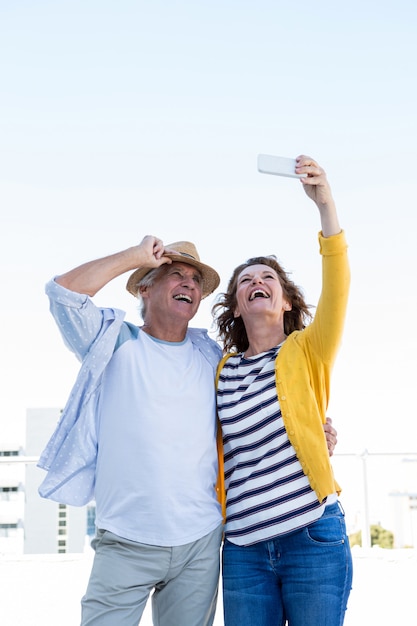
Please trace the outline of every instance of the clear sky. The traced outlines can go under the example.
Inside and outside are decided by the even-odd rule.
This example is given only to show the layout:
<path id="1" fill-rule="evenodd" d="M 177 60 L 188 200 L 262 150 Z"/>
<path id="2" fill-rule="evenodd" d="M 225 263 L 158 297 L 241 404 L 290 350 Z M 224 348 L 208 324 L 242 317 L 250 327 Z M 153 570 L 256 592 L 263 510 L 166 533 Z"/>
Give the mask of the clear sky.
<path id="1" fill-rule="evenodd" d="M 275 253 L 314 305 L 320 292 L 320 264 L 317 241 L 319 218 L 315 205 L 305 196 L 299 181 L 258 174 L 256 167 L 257 153 L 291 156 L 310 153 L 326 169 L 348 238 L 352 272 L 352 289 L 344 338 L 334 373 L 330 412 L 339 430 L 339 451 L 417 451 L 415 388 L 417 384 L 415 315 L 417 255 L 416 159 L 417 141 L 416 37 L 417 5 L 414 0 L 337 2 L 217 1 L 3 0 L 0 4 L 0 31 L 1 371 L 0 442 L 22 442 L 26 408 L 63 406 L 79 366 L 64 346 L 49 313 L 43 284 L 52 276 L 88 260 L 114 252 L 140 241 L 145 234 L 157 234 L 167 243 L 184 238 L 196 242 L 203 260 L 219 269 L 223 288 L 234 266 L 249 256 Z M 126 275 L 104 289 L 96 298 L 97 303 L 125 309 L 129 320 L 137 320 L 134 300 L 124 289 Z M 203 305 L 194 325 L 210 326 L 211 297 Z"/>

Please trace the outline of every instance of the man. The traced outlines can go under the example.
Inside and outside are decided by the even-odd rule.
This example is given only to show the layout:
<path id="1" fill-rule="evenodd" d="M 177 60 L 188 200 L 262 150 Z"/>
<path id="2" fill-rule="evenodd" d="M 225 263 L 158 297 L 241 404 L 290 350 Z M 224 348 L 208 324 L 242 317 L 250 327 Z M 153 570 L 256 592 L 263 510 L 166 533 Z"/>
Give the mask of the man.
<path id="1" fill-rule="evenodd" d="M 83 505 L 95 497 L 97 534 L 94 540 L 95 556 L 87 591 L 82 601 L 82 626 L 133 626 L 138 624 L 151 591 L 154 624 L 160 626 L 207 626 L 213 623 L 217 597 L 222 518 L 215 492 L 217 471 L 214 373 L 222 351 L 204 330 L 187 328 L 201 301 L 218 287 L 219 277 L 215 270 L 201 262 L 195 246 L 188 242 L 179 242 L 164 248 L 161 240 L 147 235 L 140 244 L 119 253 L 84 264 L 52 280 L 47 286 L 52 312 L 67 344 L 82 362 L 80 373 L 60 422 L 39 463 L 48 473 L 40 488 L 40 495 L 68 504 Z M 97 308 L 90 299 L 113 278 L 133 269 L 126 288 L 142 301 L 142 328 L 123 322 L 123 311 Z M 334 441 L 334 430 L 327 436 Z"/>

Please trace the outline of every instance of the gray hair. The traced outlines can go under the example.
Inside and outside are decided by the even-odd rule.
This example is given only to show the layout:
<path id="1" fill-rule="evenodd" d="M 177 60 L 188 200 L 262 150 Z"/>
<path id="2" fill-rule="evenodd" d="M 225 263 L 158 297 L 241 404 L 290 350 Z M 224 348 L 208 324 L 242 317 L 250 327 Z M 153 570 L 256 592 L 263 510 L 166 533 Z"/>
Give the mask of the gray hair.
<path id="1" fill-rule="evenodd" d="M 136 292 L 137 298 L 138 300 L 139 312 L 143 320 L 145 319 L 146 311 L 146 304 L 140 292 L 142 287 L 149 287 L 153 286 L 157 279 L 166 269 L 165 264 L 160 266 L 152 269 L 146 274 L 141 279 L 136 286 L 137 291 Z"/>

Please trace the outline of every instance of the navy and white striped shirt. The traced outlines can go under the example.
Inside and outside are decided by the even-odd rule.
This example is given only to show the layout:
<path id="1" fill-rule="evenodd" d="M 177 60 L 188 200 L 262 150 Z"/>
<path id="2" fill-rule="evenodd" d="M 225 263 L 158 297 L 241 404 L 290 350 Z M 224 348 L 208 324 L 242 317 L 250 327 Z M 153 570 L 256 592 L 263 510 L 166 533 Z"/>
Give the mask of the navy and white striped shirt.
<path id="1" fill-rule="evenodd" d="M 319 519 L 324 511 L 325 501 L 320 504 L 304 473 L 286 433 L 277 396 L 275 381 L 275 361 L 280 345 L 268 351 L 246 359 L 241 353 L 226 360 L 219 379 L 217 400 L 219 417 L 222 425 L 224 443 L 225 477 L 227 496 L 227 513 L 225 536 L 231 542 L 240 545 L 248 545 L 284 534 L 305 526 Z"/>

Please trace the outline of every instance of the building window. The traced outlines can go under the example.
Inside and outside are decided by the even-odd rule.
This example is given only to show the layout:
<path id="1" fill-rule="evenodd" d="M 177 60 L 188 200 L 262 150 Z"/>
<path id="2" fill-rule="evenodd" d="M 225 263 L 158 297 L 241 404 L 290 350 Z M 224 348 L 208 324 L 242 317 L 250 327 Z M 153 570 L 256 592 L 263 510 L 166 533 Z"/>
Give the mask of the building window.
<path id="1" fill-rule="evenodd" d="M 18 524 L 16 523 L 0 523 L 0 537 L 12 537 L 17 535 Z"/>
<path id="2" fill-rule="evenodd" d="M 2 486 L 0 488 L 0 500 L 7 501 L 17 500 L 18 496 L 18 488 L 19 487 L 15 486 L 10 487 Z"/>
<path id="3" fill-rule="evenodd" d="M 58 537 L 57 542 L 57 553 L 61 554 L 67 552 L 67 528 L 68 510 L 66 504 L 58 504 L 58 512 L 57 527 L 58 525 L 57 534 Z"/>
<path id="4" fill-rule="evenodd" d="M 58 553 L 66 553 L 67 550 L 66 549 L 67 544 L 66 539 L 59 539 L 58 542 Z"/>
<path id="5" fill-rule="evenodd" d="M 16 528 L 18 527 L 17 523 L 0 523 L 0 528 L 4 528 L 8 529 L 9 528 Z"/>

